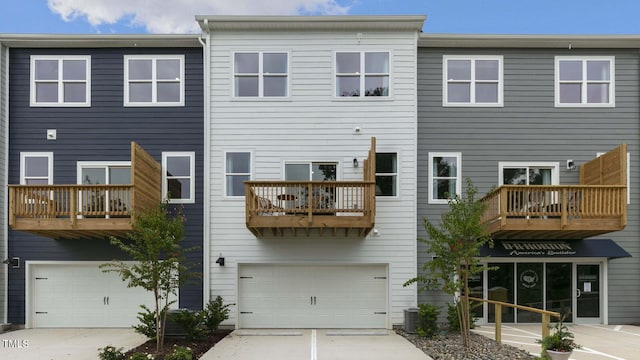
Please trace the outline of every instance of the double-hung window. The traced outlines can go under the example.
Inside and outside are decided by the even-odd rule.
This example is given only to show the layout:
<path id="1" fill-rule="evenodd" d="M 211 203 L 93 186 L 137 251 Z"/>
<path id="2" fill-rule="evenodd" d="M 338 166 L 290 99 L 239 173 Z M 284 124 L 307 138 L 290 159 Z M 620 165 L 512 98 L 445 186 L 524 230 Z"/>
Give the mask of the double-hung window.
<path id="1" fill-rule="evenodd" d="M 397 153 L 393 152 L 394 153 L 376 153 L 376 196 L 397 196 L 397 180 L 398 174 L 397 157 Z"/>
<path id="2" fill-rule="evenodd" d="M 53 184 L 53 152 L 22 152 L 20 155 L 20 184 L 25 185 L 46 185 Z"/>
<path id="3" fill-rule="evenodd" d="M 195 152 L 162 152 L 162 174 L 163 178 L 162 185 L 162 194 L 164 198 L 168 198 L 171 203 L 195 203 Z"/>
<path id="4" fill-rule="evenodd" d="M 447 204 L 449 199 L 453 198 L 457 195 L 461 195 L 461 153 L 446 153 L 434 152 L 429 154 L 429 203 L 434 204 Z"/>
<path id="5" fill-rule="evenodd" d="M 503 106 L 503 56 L 459 56 L 445 55 L 443 58 L 443 106 L 491 106 L 498 107 Z"/>
<path id="6" fill-rule="evenodd" d="M 184 74 L 184 55 L 125 55 L 124 60 L 124 106 L 184 106 L 184 89 L 185 85 Z"/>
<path id="7" fill-rule="evenodd" d="M 364 51 L 359 52 L 335 52 L 335 93 L 336 97 L 390 97 L 390 52 Z"/>
<path id="8" fill-rule="evenodd" d="M 569 57 L 559 56 L 555 58 L 555 105 L 558 107 L 611 107 L 615 106 L 614 69 L 614 57 Z"/>
<path id="9" fill-rule="evenodd" d="M 251 166 L 252 156 L 251 152 L 245 151 L 229 151 L 225 153 L 225 193 L 227 197 L 244 196 L 245 194 L 244 181 L 251 180 Z"/>
<path id="10" fill-rule="evenodd" d="M 32 107 L 91 107 L 91 60 L 90 56 L 69 55 L 65 56 L 48 56 L 33 55 L 30 60 L 30 76 L 31 80 L 30 103 Z"/>
<path id="11" fill-rule="evenodd" d="M 234 97 L 285 97 L 289 96 L 289 64 L 288 53 L 284 52 L 236 52 L 234 55 Z"/>

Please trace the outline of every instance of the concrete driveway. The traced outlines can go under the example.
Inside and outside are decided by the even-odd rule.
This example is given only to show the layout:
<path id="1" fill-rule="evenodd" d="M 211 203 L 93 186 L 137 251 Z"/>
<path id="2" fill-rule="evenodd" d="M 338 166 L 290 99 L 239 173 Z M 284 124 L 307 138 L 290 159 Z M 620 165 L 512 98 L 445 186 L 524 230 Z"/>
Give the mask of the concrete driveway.
<path id="1" fill-rule="evenodd" d="M 391 330 L 306 330 L 237 330 L 226 337 L 200 359 L 203 360 L 212 360 L 216 359 L 233 360 L 275 359 L 284 360 L 292 359 L 299 360 L 351 360 L 356 359 L 379 360 L 399 359 L 408 360 L 425 360 L 432 359 L 412 344 Z"/>
<path id="2" fill-rule="evenodd" d="M 54 328 L 56 329 L 27 329 L 0 333 L 0 359 L 23 360 L 34 360 L 67 359 L 79 360 L 98 359 L 98 349 L 111 344 L 117 348 L 123 347 L 125 351 L 146 342 L 146 337 L 136 333 L 130 328 L 82 329 Z"/>

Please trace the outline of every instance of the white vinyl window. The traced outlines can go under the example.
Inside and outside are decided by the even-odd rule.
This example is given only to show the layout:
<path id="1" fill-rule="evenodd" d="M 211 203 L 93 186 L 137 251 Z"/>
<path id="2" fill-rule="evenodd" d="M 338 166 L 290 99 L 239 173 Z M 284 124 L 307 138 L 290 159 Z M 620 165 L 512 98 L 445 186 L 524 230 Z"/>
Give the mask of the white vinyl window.
<path id="1" fill-rule="evenodd" d="M 184 90 L 185 86 L 184 73 L 184 61 L 185 59 L 183 55 L 124 55 L 124 106 L 184 106 Z"/>
<path id="2" fill-rule="evenodd" d="M 131 201 L 131 193 L 120 188 L 115 188 L 107 189 L 101 186 L 84 188 L 77 194 L 78 208 L 82 216 L 87 217 L 110 217 L 132 212 Z M 77 163 L 77 183 L 84 185 L 129 185 L 132 183 L 131 178 L 131 161 L 108 161 L 86 162 L 82 161 Z"/>
<path id="3" fill-rule="evenodd" d="M 555 58 L 555 105 L 558 107 L 611 107 L 615 106 L 615 71 L 614 67 L 615 57 L 561 57 L 559 56 Z"/>
<path id="4" fill-rule="evenodd" d="M 475 106 L 498 107 L 503 106 L 503 56 L 461 56 L 443 55 L 443 106 Z"/>
<path id="5" fill-rule="evenodd" d="M 251 180 L 251 166 L 252 156 L 251 152 L 245 151 L 229 151 L 225 153 L 225 195 L 228 197 L 237 197 L 245 195 L 244 181 Z"/>
<path id="6" fill-rule="evenodd" d="M 559 163 L 555 162 L 499 162 L 499 184 L 504 185 L 559 185 Z"/>
<path id="7" fill-rule="evenodd" d="M 287 52 L 236 52 L 234 55 L 234 97 L 285 97 L 289 96 L 289 57 Z"/>
<path id="8" fill-rule="evenodd" d="M 25 185 L 48 185 L 53 184 L 53 152 L 20 152 L 20 184 Z"/>
<path id="9" fill-rule="evenodd" d="M 35 107 L 91 107 L 91 56 L 68 55 L 64 56 L 45 56 L 35 55 L 30 57 L 30 106 Z"/>
<path id="10" fill-rule="evenodd" d="M 335 52 L 335 97 L 390 97 L 390 53 L 381 51 L 362 51 L 360 52 Z"/>
<path id="11" fill-rule="evenodd" d="M 162 194 L 163 198 L 168 198 L 170 203 L 195 203 L 195 152 L 162 152 Z"/>
<path id="12" fill-rule="evenodd" d="M 384 153 L 376 153 L 376 196 L 397 196 L 398 160 L 397 153 L 393 152 L 386 152 Z"/>
<path id="13" fill-rule="evenodd" d="M 630 204 L 630 188 L 631 190 L 630 183 L 630 173 L 631 169 L 630 166 L 631 162 L 630 161 L 630 154 L 631 153 L 627 152 L 627 177 L 626 181 L 627 185 L 627 204 Z M 595 157 L 599 157 L 605 154 L 607 152 L 597 152 Z"/>
<path id="14" fill-rule="evenodd" d="M 461 159 L 461 153 L 457 152 L 433 152 L 429 154 L 429 203 L 434 204 L 448 204 L 448 200 L 455 197 L 457 195 L 461 195 L 462 178 Z"/>

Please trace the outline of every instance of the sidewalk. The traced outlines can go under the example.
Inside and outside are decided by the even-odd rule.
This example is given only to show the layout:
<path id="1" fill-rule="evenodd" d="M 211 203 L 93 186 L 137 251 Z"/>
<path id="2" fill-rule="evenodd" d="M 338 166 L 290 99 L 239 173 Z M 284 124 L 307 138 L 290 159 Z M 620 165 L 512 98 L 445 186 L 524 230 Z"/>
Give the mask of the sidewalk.
<path id="1" fill-rule="evenodd" d="M 569 325 L 569 329 L 575 335 L 575 341 L 583 347 L 574 351 L 571 357 L 572 360 L 600 360 L 604 359 L 631 360 L 640 358 L 640 327 L 631 325 Z M 541 350 L 540 346 L 535 340 L 541 338 L 541 329 L 539 324 L 531 325 L 502 325 L 502 342 L 522 349 L 534 355 L 539 355 Z M 471 331 L 494 339 L 494 325 L 483 325 Z"/>

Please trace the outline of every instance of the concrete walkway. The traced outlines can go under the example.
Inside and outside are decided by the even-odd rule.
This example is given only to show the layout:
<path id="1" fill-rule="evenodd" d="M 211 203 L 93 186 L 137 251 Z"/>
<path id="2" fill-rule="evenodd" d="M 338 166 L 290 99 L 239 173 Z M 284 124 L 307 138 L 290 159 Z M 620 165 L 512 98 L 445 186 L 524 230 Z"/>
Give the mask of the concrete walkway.
<path id="1" fill-rule="evenodd" d="M 237 330 L 226 337 L 200 359 L 203 360 L 252 360 L 256 359 L 303 360 L 351 360 L 356 359 L 379 360 L 399 359 L 406 360 L 425 360 L 432 359 L 402 337 L 389 330 L 306 330 Z"/>
<path id="2" fill-rule="evenodd" d="M 572 360 L 604 360 L 608 359 L 621 360 L 629 360 L 640 359 L 640 327 L 631 325 L 569 325 L 569 330 L 574 334 L 576 342 L 584 347 L 574 351 L 571 357 Z M 540 345 L 536 343 L 536 339 L 541 339 L 541 330 L 540 325 L 502 325 L 502 337 L 503 343 L 517 347 L 535 355 L 539 355 L 541 350 Z M 471 331 L 494 339 L 494 325 L 487 325 L 478 328 Z"/>
<path id="3" fill-rule="evenodd" d="M 75 328 L 57 328 L 53 329 L 26 329 L 0 333 L 0 359 L 23 360 L 48 360 L 52 359 L 79 360 L 98 359 L 98 349 L 111 344 L 117 348 L 123 347 L 125 351 L 144 343 L 147 339 L 143 336 L 136 333 L 130 328 L 81 329 Z"/>

